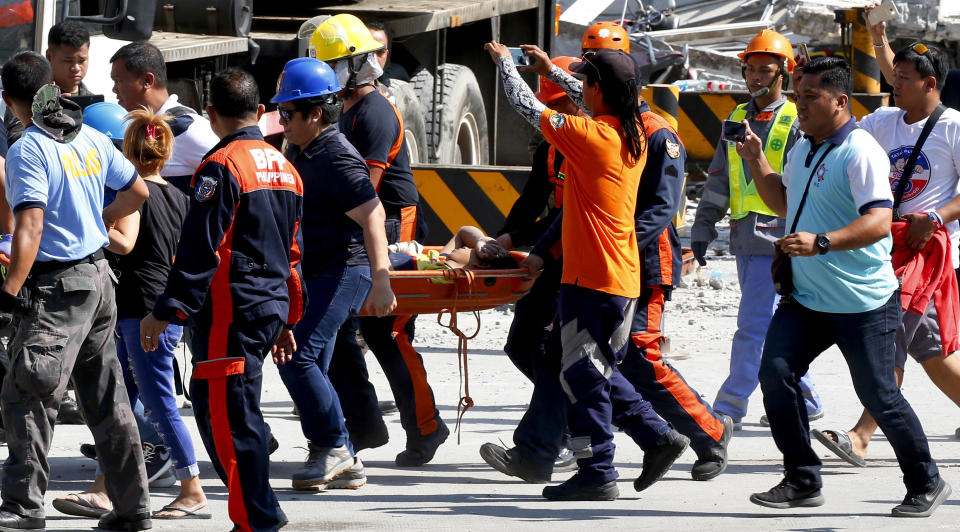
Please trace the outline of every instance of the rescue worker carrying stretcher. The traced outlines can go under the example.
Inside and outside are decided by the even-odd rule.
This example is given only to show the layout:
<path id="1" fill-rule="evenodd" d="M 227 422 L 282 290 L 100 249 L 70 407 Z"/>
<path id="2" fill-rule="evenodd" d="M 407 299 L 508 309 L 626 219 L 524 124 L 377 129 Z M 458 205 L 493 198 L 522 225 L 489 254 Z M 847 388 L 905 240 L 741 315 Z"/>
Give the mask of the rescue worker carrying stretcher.
<path id="1" fill-rule="evenodd" d="M 287 155 L 305 181 L 304 250 L 303 270 L 310 300 L 303 319 L 296 329 L 293 360 L 280 368 L 280 374 L 299 411 L 302 429 L 309 442 L 309 455 L 303 468 L 292 475 L 294 489 L 359 488 L 367 482 L 363 465 L 355 455 L 343 417 L 340 400 L 327 375 L 338 329 L 367 303 L 380 316 L 395 309 L 396 301 L 389 283 L 389 264 L 382 206 L 369 179 L 368 169 L 360 155 L 336 128 L 342 104 L 338 94 L 340 86 L 332 69 L 321 61 L 311 58 L 297 58 L 287 63 L 281 76 L 278 91 L 271 101 L 277 104 L 286 139 L 290 145 Z"/>
<path id="2" fill-rule="evenodd" d="M 399 112 L 373 85 L 383 72 L 374 53 L 385 46 L 373 38 L 365 25 L 353 15 L 340 14 L 330 17 L 319 17 L 307 23 L 317 25 L 310 40 L 309 55 L 331 64 L 342 88 L 343 112 L 338 125 L 339 129 L 361 155 L 370 169 L 370 179 L 386 211 L 386 232 L 389 243 L 414 240 L 423 241 L 419 208 L 419 195 L 412 176 L 402 117 Z M 396 464 L 402 466 L 420 466 L 430 461 L 450 433 L 439 414 L 421 357 L 413 347 L 415 316 L 357 317 L 356 322 L 365 341 L 379 362 L 391 386 L 407 438 L 406 449 L 397 455 Z M 373 385 L 369 382 L 363 353 L 356 341 L 356 329 L 350 320 L 339 333 L 329 377 L 341 396 L 347 425 L 355 450 L 383 446 L 389 438 Z"/>

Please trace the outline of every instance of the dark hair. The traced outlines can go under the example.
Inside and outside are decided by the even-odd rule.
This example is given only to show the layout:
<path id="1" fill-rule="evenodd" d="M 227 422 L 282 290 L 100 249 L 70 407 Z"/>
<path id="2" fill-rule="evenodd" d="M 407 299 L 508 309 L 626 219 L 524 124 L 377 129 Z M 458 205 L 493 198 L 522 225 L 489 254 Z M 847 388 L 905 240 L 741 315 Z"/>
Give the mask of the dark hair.
<path id="1" fill-rule="evenodd" d="M 803 75 L 820 75 L 820 87 L 852 97 L 853 88 L 852 75 L 850 65 L 844 60 L 840 58 L 831 56 L 814 57 L 810 62 L 803 64 L 802 69 Z"/>
<path id="2" fill-rule="evenodd" d="M 638 103 L 640 88 L 636 79 L 632 79 L 625 82 L 619 82 L 613 79 L 600 79 L 596 68 L 586 69 L 586 82 L 592 84 L 599 82 L 604 102 L 618 119 L 627 142 L 627 146 L 632 158 L 636 161 L 646 152 L 646 130 L 641 126 L 642 122 L 640 107 Z"/>
<path id="3" fill-rule="evenodd" d="M 259 88 L 253 76 L 243 69 L 232 67 L 218 73 L 212 78 L 209 91 L 210 105 L 219 115 L 234 118 L 242 118 L 256 113 L 259 105 Z"/>
<path id="4" fill-rule="evenodd" d="M 68 20 L 56 24 L 52 26 L 48 33 L 48 47 L 65 45 L 71 48 L 79 49 L 84 45 L 89 45 L 90 41 L 90 37 L 89 32 L 83 24 L 75 21 Z"/>
<path id="5" fill-rule="evenodd" d="M 53 77 L 51 68 L 47 60 L 40 54 L 30 51 L 23 51 L 16 54 L 3 65 L 0 75 L 2 82 L 3 89 L 12 99 L 22 103 L 31 103 L 34 97 L 41 87 L 52 82 Z"/>
<path id="6" fill-rule="evenodd" d="M 942 90 L 949 70 L 949 64 L 946 56 L 941 49 L 933 45 L 925 43 L 920 43 L 927 47 L 927 53 L 921 54 L 914 50 L 912 45 L 898 51 L 894 57 L 893 62 L 894 65 L 906 61 L 912 63 L 917 72 L 923 77 L 934 77 L 936 80 L 936 86 L 937 90 Z"/>
<path id="7" fill-rule="evenodd" d="M 155 79 L 155 83 L 158 88 L 165 88 L 167 81 L 166 65 L 162 54 L 157 47 L 146 42 L 131 42 L 118 50 L 110 59 L 110 64 L 121 59 L 124 63 L 124 67 L 139 78 L 147 73 L 152 73 Z"/>
<path id="8" fill-rule="evenodd" d="M 390 48 L 390 44 L 392 44 L 392 37 L 391 33 L 383 22 L 375 19 L 371 19 L 369 20 L 365 20 L 364 23 L 368 30 L 375 31 L 382 31 L 385 35 L 387 39 L 387 48 Z"/>
<path id="9" fill-rule="evenodd" d="M 341 98 L 336 94 L 330 94 L 319 97 L 298 99 L 291 102 L 296 110 L 305 116 L 309 114 L 314 109 L 319 107 L 321 111 L 321 121 L 323 125 L 331 125 L 338 122 L 342 111 L 343 103 Z"/>

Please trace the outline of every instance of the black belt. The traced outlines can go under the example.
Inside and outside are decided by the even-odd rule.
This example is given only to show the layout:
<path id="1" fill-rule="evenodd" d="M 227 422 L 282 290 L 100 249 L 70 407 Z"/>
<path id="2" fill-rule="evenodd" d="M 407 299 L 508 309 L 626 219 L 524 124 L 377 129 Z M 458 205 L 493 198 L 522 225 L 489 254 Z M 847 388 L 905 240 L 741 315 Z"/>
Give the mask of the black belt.
<path id="1" fill-rule="evenodd" d="M 80 264 L 89 263 L 95 263 L 100 260 L 106 258 L 102 248 L 84 258 L 68 261 L 35 261 L 30 272 L 30 276 L 38 275 L 42 275 L 56 271 L 66 269 Z"/>

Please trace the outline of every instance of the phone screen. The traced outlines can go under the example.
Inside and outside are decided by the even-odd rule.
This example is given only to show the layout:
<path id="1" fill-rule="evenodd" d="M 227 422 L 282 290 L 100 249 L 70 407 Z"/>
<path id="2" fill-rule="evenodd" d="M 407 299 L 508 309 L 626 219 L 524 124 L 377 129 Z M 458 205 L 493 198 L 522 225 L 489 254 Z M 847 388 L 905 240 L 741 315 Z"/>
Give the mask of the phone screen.
<path id="1" fill-rule="evenodd" d="M 508 49 L 516 66 L 530 66 L 530 58 L 526 56 L 521 48 L 517 47 L 509 47 Z"/>
<path id="2" fill-rule="evenodd" d="M 730 142 L 743 142 L 745 139 L 746 131 L 746 127 L 743 123 L 727 120 L 723 122 L 722 140 Z"/>

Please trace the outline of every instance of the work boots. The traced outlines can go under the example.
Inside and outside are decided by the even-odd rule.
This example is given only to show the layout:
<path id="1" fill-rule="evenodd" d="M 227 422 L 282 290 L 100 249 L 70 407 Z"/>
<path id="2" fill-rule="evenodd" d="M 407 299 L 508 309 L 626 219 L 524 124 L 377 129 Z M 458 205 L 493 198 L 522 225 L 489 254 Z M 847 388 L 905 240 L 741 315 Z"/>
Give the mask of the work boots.
<path id="1" fill-rule="evenodd" d="M 730 416 L 722 415 L 724 430 L 720 440 L 714 445 L 709 454 L 701 456 L 695 461 L 691 470 L 691 475 L 694 480 L 700 481 L 704 481 L 712 479 L 718 476 L 725 471 L 728 461 L 727 448 L 735 429 L 733 420 Z"/>
<path id="2" fill-rule="evenodd" d="M 661 478 L 688 446 L 690 439 L 675 430 L 671 429 L 659 438 L 654 448 L 645 451 L 643 461 L 643 468 L 641 474 L 634 482 L 634 487 L 637 492 L 643 491 Z"/>
<path id="3" fill-rule="evenodd" d="M 438 419 L 438 425 L 436 430 L 431 434 L 414 439 L 408 437 L 406 449 L 397 455 L 395 460 L 396 466 L 407 467 L 415 467 L 423 465 L 432 460 L 439 446 L 446 440 L 450 433 L 448 428 L 442 421 Z"/>

